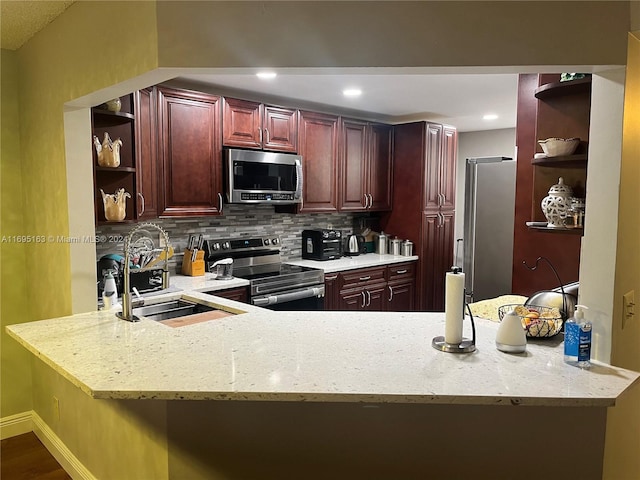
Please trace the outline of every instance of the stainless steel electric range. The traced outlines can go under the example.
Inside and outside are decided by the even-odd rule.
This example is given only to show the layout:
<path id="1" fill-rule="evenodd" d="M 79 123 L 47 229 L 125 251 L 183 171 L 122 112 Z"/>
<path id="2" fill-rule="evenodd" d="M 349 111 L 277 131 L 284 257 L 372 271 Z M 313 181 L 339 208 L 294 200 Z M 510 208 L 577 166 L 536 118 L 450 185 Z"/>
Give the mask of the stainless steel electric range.
<path id="1" fill-rule="evenodd" d="M 215 262 L 225 258 L 233 258 L 233 276 L 250 281 L 250 302 L 254 305 L 274 310 L 322 310 L 324 305 L 324 270 L 282 263 L 280 239 L 276 236 L 248 237 L 215 240 L 206 240 L 204 245 L 206 266 L 210 272 Z"/>

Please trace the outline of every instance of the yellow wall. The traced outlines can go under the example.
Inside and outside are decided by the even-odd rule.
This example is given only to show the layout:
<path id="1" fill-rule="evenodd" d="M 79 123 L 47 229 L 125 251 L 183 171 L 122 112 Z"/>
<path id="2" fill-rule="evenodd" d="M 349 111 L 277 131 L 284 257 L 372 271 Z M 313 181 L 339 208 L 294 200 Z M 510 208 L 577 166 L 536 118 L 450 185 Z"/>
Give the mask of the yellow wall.
<path id="1" fill-rule="evenodd" d="M 619 197 L 618 236 L 612 339 L 612 364 L 640 372 L 640 249 L 640 217 L 638 210 L 640 203 L 640 126 L 640 35 L 629 34 L 629 43 L 624 108 L 622 156 Z M 640 388 L 636 388 L 622 398 L 619 404 L 608 412 L 607 437 L 605 460 L 605 479 L 623 479 L 640 478 Z M 636 303 L 636 314 L 634 319 L 624 322 L 621 296 L 631 290 L 635 291 Z"/>
<path id="2" fill-rule="evenodd" d="M 22 179 L 19 125 L 20 115 L 18 96 L 18 80 L 17 53 L 3 49 L 0 56 L 1 62 L 1 84 L 0 88 L 1 120 L 1 168 L 0 172 L 1 190 L 0 234 L 2 238 L 1 248 L 0 299 L 0 332 L 1 390 L 0 416 L 4 417 L 20 413 L 31 409 L 31 372 L 29 368 L 29 354 L 13 340 L 9 338 L 4 328 L 5 326 L 30 320 L 30 305 L 27 299 L 26 245 L 18 242 L 14 236 L 22 236 L 24 232 L 23 184 Z"/>
<path id="3" fill-rule="evenodd" d="M 154 2 L 78 2 L 16 52 L 2 52 L 2 235 L 30 235 L 45 238 L 45 242 L 20 245 L 2 243 L 2 325 L 68 315 L 71 307 L 70 276 L 70 250 L 67 244 L 48 240 L 48 236 L 68 235 L 66 164 L 63 123 L 63 105 L 68 101 L 137 76 L 157 67 L 157 51 L 155 6 Z M 30 377 L 27 354 L 10 340 L 5 342 L 6 334 L 2 329 L 2 417 L 31 410 Z"/>

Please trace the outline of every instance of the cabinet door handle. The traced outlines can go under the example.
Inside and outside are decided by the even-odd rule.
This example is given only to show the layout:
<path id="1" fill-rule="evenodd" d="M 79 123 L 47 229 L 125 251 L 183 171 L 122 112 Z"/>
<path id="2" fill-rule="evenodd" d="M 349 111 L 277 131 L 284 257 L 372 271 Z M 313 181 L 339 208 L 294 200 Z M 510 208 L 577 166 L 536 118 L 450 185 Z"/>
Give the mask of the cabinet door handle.
<path id="1" fill-rule="evenodd" d="M 259 143 L 262 144 L 263 142 L 263 133 L 262 128 L 259 128 Z"/>
<path id="2" fill-rule="evenodd" d="M 365 292 L 363 291 L 361 292 L 362 298 L 362 303 L 361 308 L 364 308 L 365 306 L 366 299 Z"/>
<path id="3" fill-rule="evenodd" d="M 367 208 L 371 209 L 372 208 L 373 200 L 372 194 L 368 194 L 369 198 L 369 207 Z"/>
<path id="4" fill-rule="evenodd" d="M 337 279 L 338 275 L 337 274 L 333 276 L 326 276 L 325 274 L 325 281 L 332 281 Z"/>
<path id="5" fill-rule="evenodd" d="M 218 191 L 219 209 L 219 213 L 222 213 L 223 211 L 223 198 L 221 193 L 219 192 Z"/>
<path id="6" fill-rule="evenodd" d="M 143 195 L 141 192 L 137 192 L 137 195 L 140 197 L 141 201 L 141 210 L 138 215 L 138 217 L 140 217 L 144 214 L 145 208 L 145 200 Z"/>
<path id="7" fill-rule="evenodd" d="M 370 279 L 371 278 L 370 274 L 369 276 L 361 277 L 358 279 L 361 281 L 366 281 Z"/>
<path id="8" fill-rule="evenodd" d="M 393 298 L 393 288 L 390 286 L 388 286 L 390 296 L 389 294 L 389 296 L 388 301 L 391 302 Z"/>
<path id="9" fill-rule="evenodd" d="M 364 204 L 364 208 L 367 209 L 368 207 L 368 198 L 366 193 L 363 194 Z"/>
<path id="10" fill-rule="evenodd" d="M 265 143 L 269 143 L 270 139 L 269 141 L 269 130 L 266 128 L 264 128 L 264 130 L 266 141 Z"/>
<path id="11" fill-rule="evenodd" d="M 366 289 L 367 297 L 367 307 L 370 306 L 371 302 L 371 295 L 369 291 L 367 290 Z"/>

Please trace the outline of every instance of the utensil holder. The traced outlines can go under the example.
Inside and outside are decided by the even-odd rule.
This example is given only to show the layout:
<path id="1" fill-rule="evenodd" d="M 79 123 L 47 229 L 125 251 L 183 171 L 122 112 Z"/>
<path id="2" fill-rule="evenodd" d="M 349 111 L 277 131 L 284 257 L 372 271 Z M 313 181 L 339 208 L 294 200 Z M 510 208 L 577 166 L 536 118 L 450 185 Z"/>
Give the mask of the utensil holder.
<path id="1" fill-rule="evenodd" d="M 204 250 L 197 250 L 196 259 L 192 262 L 193 250 L 185 249 L 181 271 L 183 275 L 192 276 L 204 276 L 205 273 Z"/>

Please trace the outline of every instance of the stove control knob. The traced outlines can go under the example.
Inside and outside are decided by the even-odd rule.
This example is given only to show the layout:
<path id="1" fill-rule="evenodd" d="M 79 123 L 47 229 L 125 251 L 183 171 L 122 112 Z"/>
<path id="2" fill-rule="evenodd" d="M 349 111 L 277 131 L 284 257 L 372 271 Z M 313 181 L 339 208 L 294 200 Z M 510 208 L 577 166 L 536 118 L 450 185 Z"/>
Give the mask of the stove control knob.
<path id="1" fill-rule="evenodd" d="M 277 245 L 279 242 L 278 238 L 273 238 L 271 242 L 273 246 L 274 245 Z"/>
<path id="2" fill-rule="evenodd" d="M 222 248 L 225 249 L 229 249 L 230 247 L 230 242 L 225 242 L 222 244 Z"/>
<path id="3" fill-rule="evenodd" d="M 220 245 L 219 242 L 215 242 L 212 247 L 214 251 L 216 251 L 220 249 Z"/>
<path id="4" fill-rule="evenodd" d="M 267 246 L 270 244 L 270 240 L 267 238 L 266 237 L 263 241 L 264 245 Z"/>

